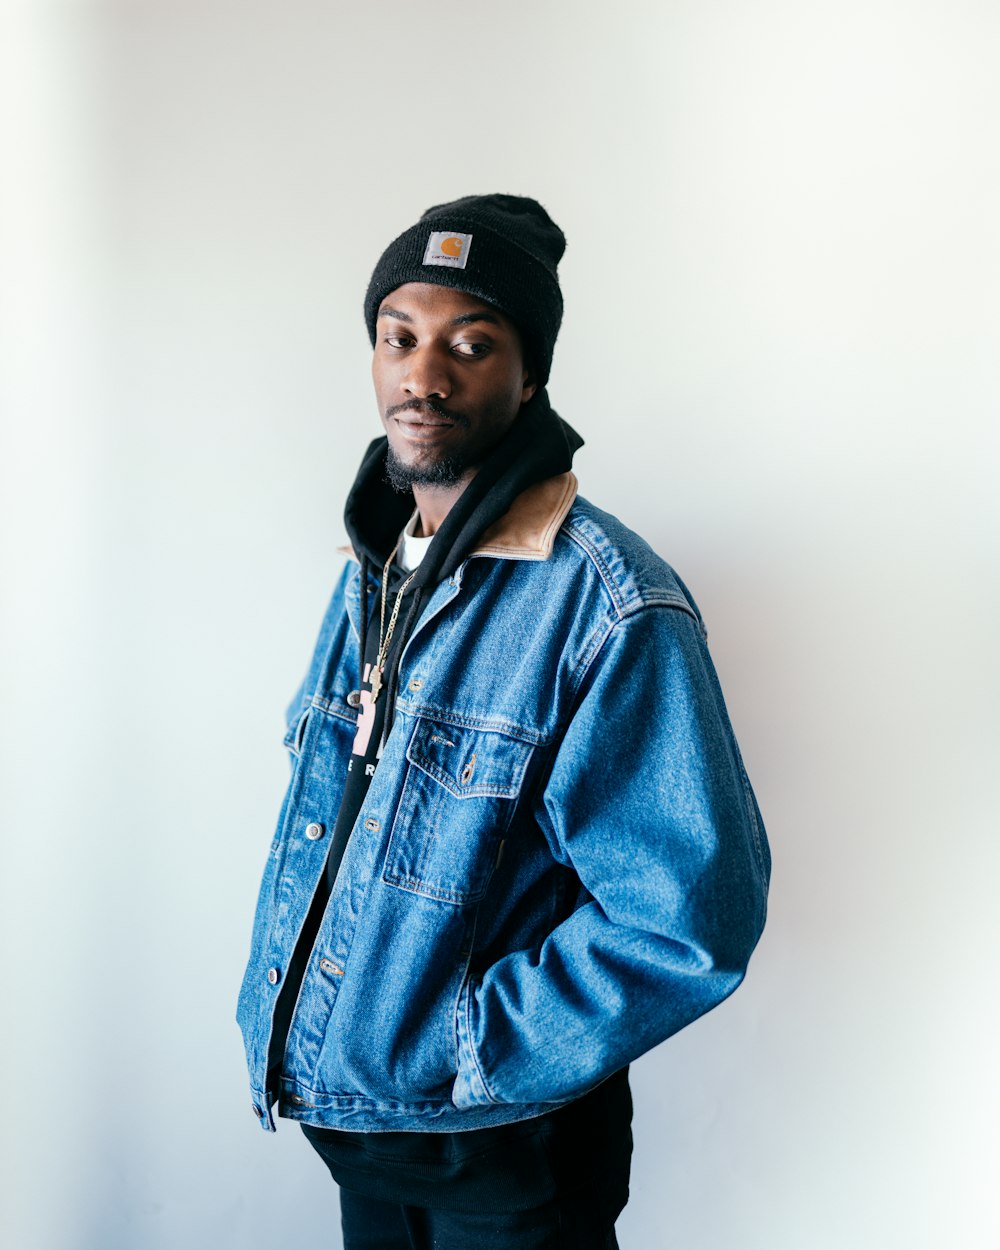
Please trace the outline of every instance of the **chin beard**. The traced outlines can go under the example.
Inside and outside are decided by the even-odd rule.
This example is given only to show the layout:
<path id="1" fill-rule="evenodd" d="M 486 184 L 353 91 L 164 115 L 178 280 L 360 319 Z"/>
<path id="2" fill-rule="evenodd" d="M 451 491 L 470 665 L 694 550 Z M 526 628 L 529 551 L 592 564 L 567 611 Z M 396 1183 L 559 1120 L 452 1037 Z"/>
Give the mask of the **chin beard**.
<path id="1" fill-rule="evenodd" d="M 400 493 L 409 493 L 414 485 L 430 487 L 450 487 L 459 483 L 469 467 L 461 456 L 444 457 L 425 465 L 405 465 L 397 457 L 390 446 L 387 451 L 386 468 L 386 478 L 393 489 Z"/>

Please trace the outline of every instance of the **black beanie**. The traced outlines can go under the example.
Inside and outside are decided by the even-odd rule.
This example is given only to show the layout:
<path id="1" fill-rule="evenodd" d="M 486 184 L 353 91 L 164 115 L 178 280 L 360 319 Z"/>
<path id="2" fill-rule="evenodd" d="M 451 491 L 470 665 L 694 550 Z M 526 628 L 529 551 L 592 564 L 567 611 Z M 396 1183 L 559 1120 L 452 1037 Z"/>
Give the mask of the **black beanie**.
<path id="1" fill-rule="evenodd" d="M 387 294 L 407 282 L 433 283 L 460 289 L 500 309 L 516 324 L 537 375 L 537 386 L 544 386 L 548 379 L 554 345 L 562 319 L 563 303 L 556 270 L 566 246 L 565 235 L 536 200 L 524 197 L 494 194 L 466 197 L 425 210 L 418 223 L 396 238 L 386 249 L 375 268 L 365 298 L 365 318 L 373 348 L 375 344 L 378 307 Z"/>

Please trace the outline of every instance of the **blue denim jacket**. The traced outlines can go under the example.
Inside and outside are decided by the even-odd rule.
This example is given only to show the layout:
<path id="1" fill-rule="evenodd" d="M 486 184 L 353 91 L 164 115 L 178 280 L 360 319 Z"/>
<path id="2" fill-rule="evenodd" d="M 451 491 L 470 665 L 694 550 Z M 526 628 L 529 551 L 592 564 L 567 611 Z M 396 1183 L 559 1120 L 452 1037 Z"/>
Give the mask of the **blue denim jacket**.
<path id="1" fill-rule="evenodd" d="M 761 818 L 733 735 L 696 606 L 673 570 L 621 522 L 576 496 L 576 479 L 569 472 L 526 490 L 452 577 L 436 586 L 402 655 L 395 720 L 351 838 L 299 992 L 278 1091 L 264 1089 L 273 1010 L 283 975 L 323 868 L 351 749 L 356 715 L 346 696 L 358 686 L 359 566 L 348 562 L 333 593 L 308 672 L 286 715 L 293 771 L 265 868 L 238 1012 L 248 1059 L 254 1107 L 264 1128 L 273 1130 L 272 1103 L 288 1118 L 351 1130 L 462 1130 L 533 1117 L 580 1095 L 723 1000 L 739 985 L 764 923 L 770 860 Z"/>

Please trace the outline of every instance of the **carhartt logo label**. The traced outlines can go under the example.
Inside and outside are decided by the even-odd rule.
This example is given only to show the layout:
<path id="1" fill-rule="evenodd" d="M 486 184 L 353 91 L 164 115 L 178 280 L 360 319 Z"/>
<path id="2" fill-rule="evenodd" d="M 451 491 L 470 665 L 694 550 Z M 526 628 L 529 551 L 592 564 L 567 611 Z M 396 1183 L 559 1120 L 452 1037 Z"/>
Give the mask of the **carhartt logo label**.
<path id="1" fill-rule="evenodd" d="M 465 269 L 473 235 L 459 232 L 432 232 L 429 237 L 423 260 L 423 265 L 441 265 Z"/>

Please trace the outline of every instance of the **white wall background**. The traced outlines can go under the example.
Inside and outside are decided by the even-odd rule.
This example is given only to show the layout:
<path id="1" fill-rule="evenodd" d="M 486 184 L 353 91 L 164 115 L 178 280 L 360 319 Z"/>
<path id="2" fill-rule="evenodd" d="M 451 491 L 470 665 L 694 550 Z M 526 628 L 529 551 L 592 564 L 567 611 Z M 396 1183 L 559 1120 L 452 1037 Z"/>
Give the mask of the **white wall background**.
<path id="1" fill-rule="evenodd" d="M 378 251 L 432 202 L 496 189 L 539 197 L 570 237 L 562 272 L 567 310 L 549 393 L 589 442 L 577 460 L 584 493 L 643 531 L 695 590 L 776 857 L 770 922 L 745 985 L 730 1002 L 638 1063 L 634 1198 L 618 1226 L 624 1250 L 983 1250 L 1000 1245 L 997 1201 L 996 502 L 1000 324 L 1000 8 L 986 0 L 786 0 L 476 6 L 192 0 L 4 3 L 0 27 L 0 347 L 2 582 L 3 1243 L 15 1250 L 201 1250 L 339 1246 L 335 1189 L 294 1126 L 263 1135 L 250 1113 L 234 1010 L 258 879 L 286 777 L 280 714 L 302 671 L 336 567 L 342 500 L 366 441 L 378 431 L 359 304 Z"/>

